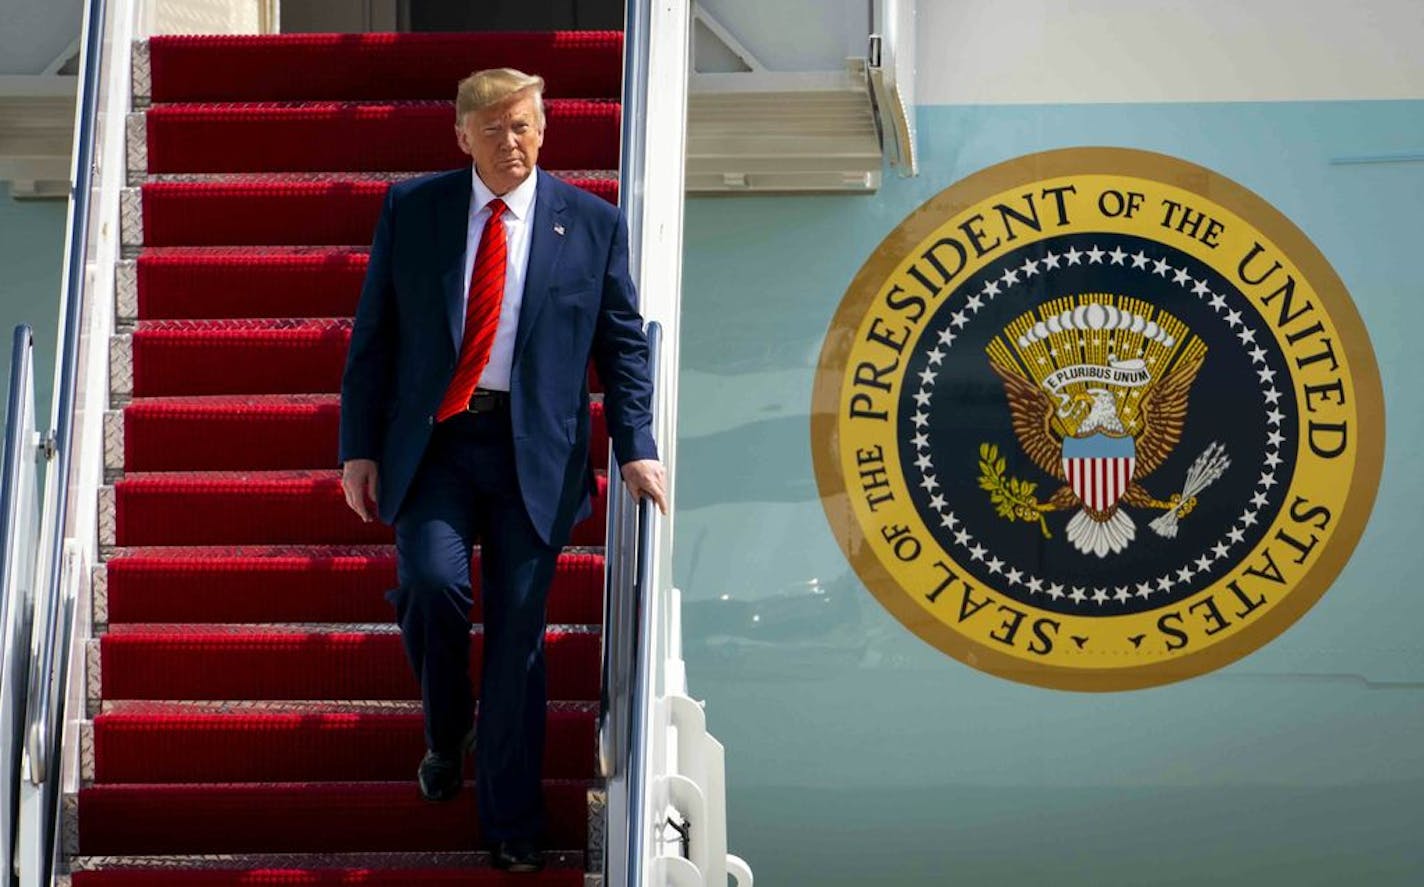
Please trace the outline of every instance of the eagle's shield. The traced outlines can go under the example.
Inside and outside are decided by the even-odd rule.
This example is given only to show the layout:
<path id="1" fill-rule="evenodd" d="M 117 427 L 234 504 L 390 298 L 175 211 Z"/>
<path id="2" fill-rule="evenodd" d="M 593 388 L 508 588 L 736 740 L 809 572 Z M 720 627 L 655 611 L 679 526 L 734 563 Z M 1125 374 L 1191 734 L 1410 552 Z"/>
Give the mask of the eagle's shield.
<path id="1" fill-rule="evenodd" d="M 1094 511 L 1102 512 L 1112 507 L 1127 490 L 1133 476 L 1136 452 L 1134 439 L 1130 436 L 1109 436 L 1099 432 L 1083 437 L 1064 438 L 1062 450 L 1062 465 L 1069 484 L 1081 501 Z"/>

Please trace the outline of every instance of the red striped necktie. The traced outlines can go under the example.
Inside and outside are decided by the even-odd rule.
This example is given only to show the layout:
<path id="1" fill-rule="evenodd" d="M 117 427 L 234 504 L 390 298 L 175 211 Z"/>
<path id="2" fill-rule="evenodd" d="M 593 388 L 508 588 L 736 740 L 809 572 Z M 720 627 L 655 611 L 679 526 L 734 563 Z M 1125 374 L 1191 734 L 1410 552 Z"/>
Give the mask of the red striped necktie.
<path id="1" fill-rule="evenodd" d="M 485 224 L 478 247 L 467 297 L 465 322 L 459 359 L 452 379 L 436 415 L 437 421 L 442 421 L 465 410 L 489 359 L 498 324 L 504 296 L 507 259 L 506 231 L 500 217 L 508 207 L 500 198 L 489 201 L 490 216 Z"/>

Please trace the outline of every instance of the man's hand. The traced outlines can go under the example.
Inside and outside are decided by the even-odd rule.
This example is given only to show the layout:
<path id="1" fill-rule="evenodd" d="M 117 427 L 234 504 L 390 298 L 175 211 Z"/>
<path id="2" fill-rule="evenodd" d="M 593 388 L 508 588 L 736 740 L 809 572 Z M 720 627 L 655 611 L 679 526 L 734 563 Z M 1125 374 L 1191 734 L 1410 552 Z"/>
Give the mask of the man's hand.
<path id="1" fill-rule="evenodd" d="M 629 462 L 621 467 L 621 474 L 626 488 L 635 501 L 640 501 L 645 494 L 656 503 L 663 514 L 667 515 L 666 480 L 665 469 L 659 460 L 645 459 Z"/>
<path id="2" fill-rule="evenodd" d="M 342 486 L 347 505 L 360 516 L 364 522 L 371 522 L 376 514 L 376 503 L 378 491 L 378 469 L 376 461 L 368 459 L 350 459 L 343 464 Z"/>

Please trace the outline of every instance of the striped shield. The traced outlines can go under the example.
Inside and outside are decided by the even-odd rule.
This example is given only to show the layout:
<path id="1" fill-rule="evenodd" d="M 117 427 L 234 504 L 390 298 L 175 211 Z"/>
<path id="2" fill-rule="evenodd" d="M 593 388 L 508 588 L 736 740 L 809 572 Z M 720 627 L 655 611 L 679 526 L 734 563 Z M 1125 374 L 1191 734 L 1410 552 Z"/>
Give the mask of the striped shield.
<path id="1" fill-rule="evenodd" d="M 1062 465 L 1068 482 L 1081 501 L 1094 511 L 1102 512 L 1113 506 L 1126 491 L 1132 478 L 1135 465 L 1135 440 L 1130 436 L 1111 437 L 1098 432 L 1084 437 L 1072 437 L 1064 439 L 1062 453 Z"/>

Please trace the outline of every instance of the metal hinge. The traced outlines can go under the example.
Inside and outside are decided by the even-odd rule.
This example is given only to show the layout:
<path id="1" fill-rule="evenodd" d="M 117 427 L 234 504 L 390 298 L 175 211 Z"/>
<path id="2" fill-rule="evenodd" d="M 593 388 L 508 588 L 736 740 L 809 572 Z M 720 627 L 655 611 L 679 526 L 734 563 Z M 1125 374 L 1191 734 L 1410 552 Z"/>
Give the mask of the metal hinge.
<path id="1" fill-rule="evenodd" d="M 42 460 L 47 462 L 53 460 L 57 451 L 57 440 L 55 431 L 51 430 L 44 433 L 40 438 L 38 444 L 38 453 Z"/>

